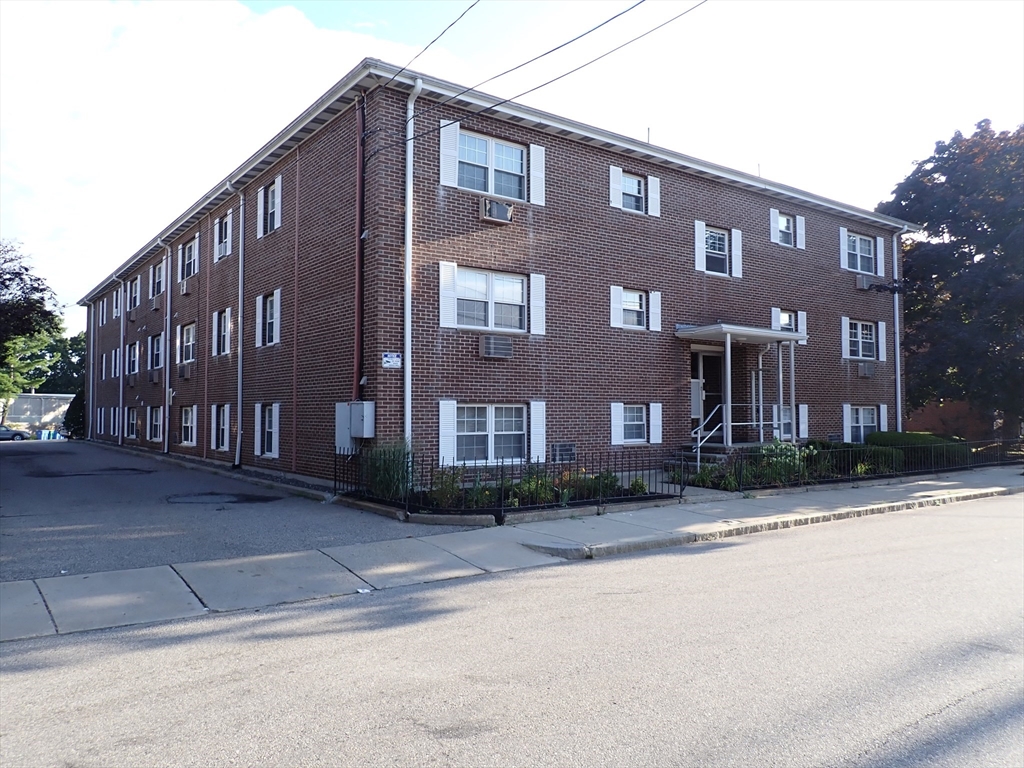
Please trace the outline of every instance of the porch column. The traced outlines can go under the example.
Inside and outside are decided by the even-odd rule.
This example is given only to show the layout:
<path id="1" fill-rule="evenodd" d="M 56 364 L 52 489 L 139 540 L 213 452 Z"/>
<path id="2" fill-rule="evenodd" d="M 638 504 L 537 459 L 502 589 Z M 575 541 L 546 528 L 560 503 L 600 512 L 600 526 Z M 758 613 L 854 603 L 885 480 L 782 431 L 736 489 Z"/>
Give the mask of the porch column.
<path id="1" fill-rule="evenodd" d="M 773 418 L 773 438 L 774 436 L 774 430 L 778 429 L 778 438 L 781 442 L 783 438 L 783 431 L 782 427 L 783 421 L 784 393 L 783 345 L 781 341 L 776 341 L 777 353 L 777 414 L 778 418 L 777 423 Z"/>
<path id="2" fill-rule="evenodd" d="M 757 391 L 758 403 L 757 407 L 758 412 L 759 442 L 764 443 L 764 398 L 763 391 L 764 387 L 763 376 L 763 366 L 764 348 L 760 349 L 758 357 L 758 371 L 757 375 L 758 379 Z"/>
<path id="3" fill-rule="evenodd" d="M 790 370 L 789 374 L 790 396 L 791 420 L 791 442 L 796 445 L 798 432 L 797 425 L 797 410 L 795 394 L 795 344 L 791 339 L 789 342 L 789 358 Z"/>
<path id="4" fill-rule="evenodd" d="M 731 379 L 732 362 L 731 359 L 731 333 L 726 333 L 725 338 L 725 371 L 724 404 L 723 423 L 724 433 L 723 440 L 725 446 L 732 446 L 732 402 Z"/>

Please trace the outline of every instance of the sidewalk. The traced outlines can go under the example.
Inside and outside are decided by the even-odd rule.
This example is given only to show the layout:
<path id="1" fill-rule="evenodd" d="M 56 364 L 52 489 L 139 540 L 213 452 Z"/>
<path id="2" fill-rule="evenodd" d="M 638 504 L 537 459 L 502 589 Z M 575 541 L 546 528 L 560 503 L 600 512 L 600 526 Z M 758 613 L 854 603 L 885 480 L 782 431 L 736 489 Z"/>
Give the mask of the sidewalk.
<path id="1" fill-rule="evenodd" d="M 0 583 L 0 641 L 172 620 L 217 612 L 256 608 L 551 564 L 570 559 L 588 559 L 862 516 L 1024 492 L 1024 478 L 1018 465 L 974 470 L 886 484 L 803 489 L 695 503 L 676 504 L 593 516 L 536 522 L 298 552 Z"/>

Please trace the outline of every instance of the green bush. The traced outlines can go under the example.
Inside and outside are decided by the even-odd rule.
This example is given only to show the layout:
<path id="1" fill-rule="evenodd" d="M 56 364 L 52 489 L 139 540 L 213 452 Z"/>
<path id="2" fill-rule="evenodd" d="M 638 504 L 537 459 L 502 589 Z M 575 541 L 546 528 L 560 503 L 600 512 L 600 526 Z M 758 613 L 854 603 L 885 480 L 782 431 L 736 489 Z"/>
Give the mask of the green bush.
<path id="1" fill-rule="evenodd" d="M 911 471 L 924 471 L 971 466 L 971 450 L 968 445 L 948 440 L 928 433 L 918 432 L 874 432 L 867 436 L 867 444 L 874 446 L 895 448 L 901 450 L 905 458 L 905 467 Z"/>
<path id="2" fill-rule="evenodd" d="M 851 443 L 835 443 L 818 440 L 810 440 L 806 445 L 815 451 L 807 456 L 807 466 L 809 479 L 821 479 L 883 475 L 891 475 L 903 471 L 905 463 L 903 452 L 899 448 Z"/>
<path id="3" fill-rule="evenodd" d="M 512 490 L 513 497 L 518 502 L 515 506 L 525 506 L 551 503 L 561 495 L 551 479 L 542 469 L 535 469 L 531 467 L 526 470 L 522 479 Z"/>
<path id="4" fill-rule="evenodd" d="M 460 507 L 463 499 L 463 483 L 465 468 L 460 466 L 450 466 L 436 470 L 433 475 L 429 495 L 433 505 L 441 509 L 451 509 Z"/>
<path id="5" fill-rule="evenodd" d="M 630 484 L 629 489 L 632 495 L 639 496 L 647 495 L 648 491 L 648 487 L 645 481 L 640 477 L 636 477 Z"/>
<path id="6" fill-rule="evenodd" d="M 365 475 L 364 482 L 371 497 L 387 500 L 395 500 L 404 499 L 410 487 L 410 451 L 405 442 L 393 442 L 375 446 L 366 452 L 363 463 Z"/>

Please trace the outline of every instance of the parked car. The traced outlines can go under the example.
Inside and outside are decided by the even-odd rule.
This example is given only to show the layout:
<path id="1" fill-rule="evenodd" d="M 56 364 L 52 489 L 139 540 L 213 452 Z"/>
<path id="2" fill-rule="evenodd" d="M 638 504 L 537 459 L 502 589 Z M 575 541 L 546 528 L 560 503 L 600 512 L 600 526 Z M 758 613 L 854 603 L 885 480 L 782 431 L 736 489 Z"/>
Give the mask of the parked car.
<path id="1" fill-rule="evenodd" d="M 12 429 L 6 426 L 0 426 L 0 441 L 7 440 L 11 440 L 18 441 L 30 439 L 31 435 L 29 432 L 21 430 Z"/>

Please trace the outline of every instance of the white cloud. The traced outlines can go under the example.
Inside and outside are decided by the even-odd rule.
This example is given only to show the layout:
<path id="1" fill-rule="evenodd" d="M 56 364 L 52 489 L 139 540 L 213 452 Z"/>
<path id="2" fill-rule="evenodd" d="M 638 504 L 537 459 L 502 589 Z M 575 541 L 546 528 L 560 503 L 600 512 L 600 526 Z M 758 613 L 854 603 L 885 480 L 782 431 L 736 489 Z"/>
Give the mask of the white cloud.
<path id="1" fill-rule="evenodd" d="M 284 6 L 262 15 L 227 2 L 0 2 L 0 236 L 19 239 L 64 302 L 73 303 L 268 140 L 366 56 L 404 64 L 419 50 L 362 33 L 318 29 L 296 9 Z M 765 177 L 870 209 L 939 141 L 987 116 L 1001 129 L 1024 123 L 1024 5 L 1017 3 L 712 2 L 593 66 L 524 98 L 525 104 L 641 139 L 667 148 Z M 555 45 L 628 6 L 622 2 L 482 2 L 414 65 L 414 69 L 467 86 Z M 513 96 L 591 58 L 685 9 L 691 3 L 651 1 L 573 46 L 482 89 L 503 97 Z M 85 313 L 73 308 L 67 316 L 70 331 L 82 329 Z M 437 29 L 423 29 L 424 44 L 452 19 L 437 17 Z M 386 3 L 374 34 L 389 34 Z"/>

